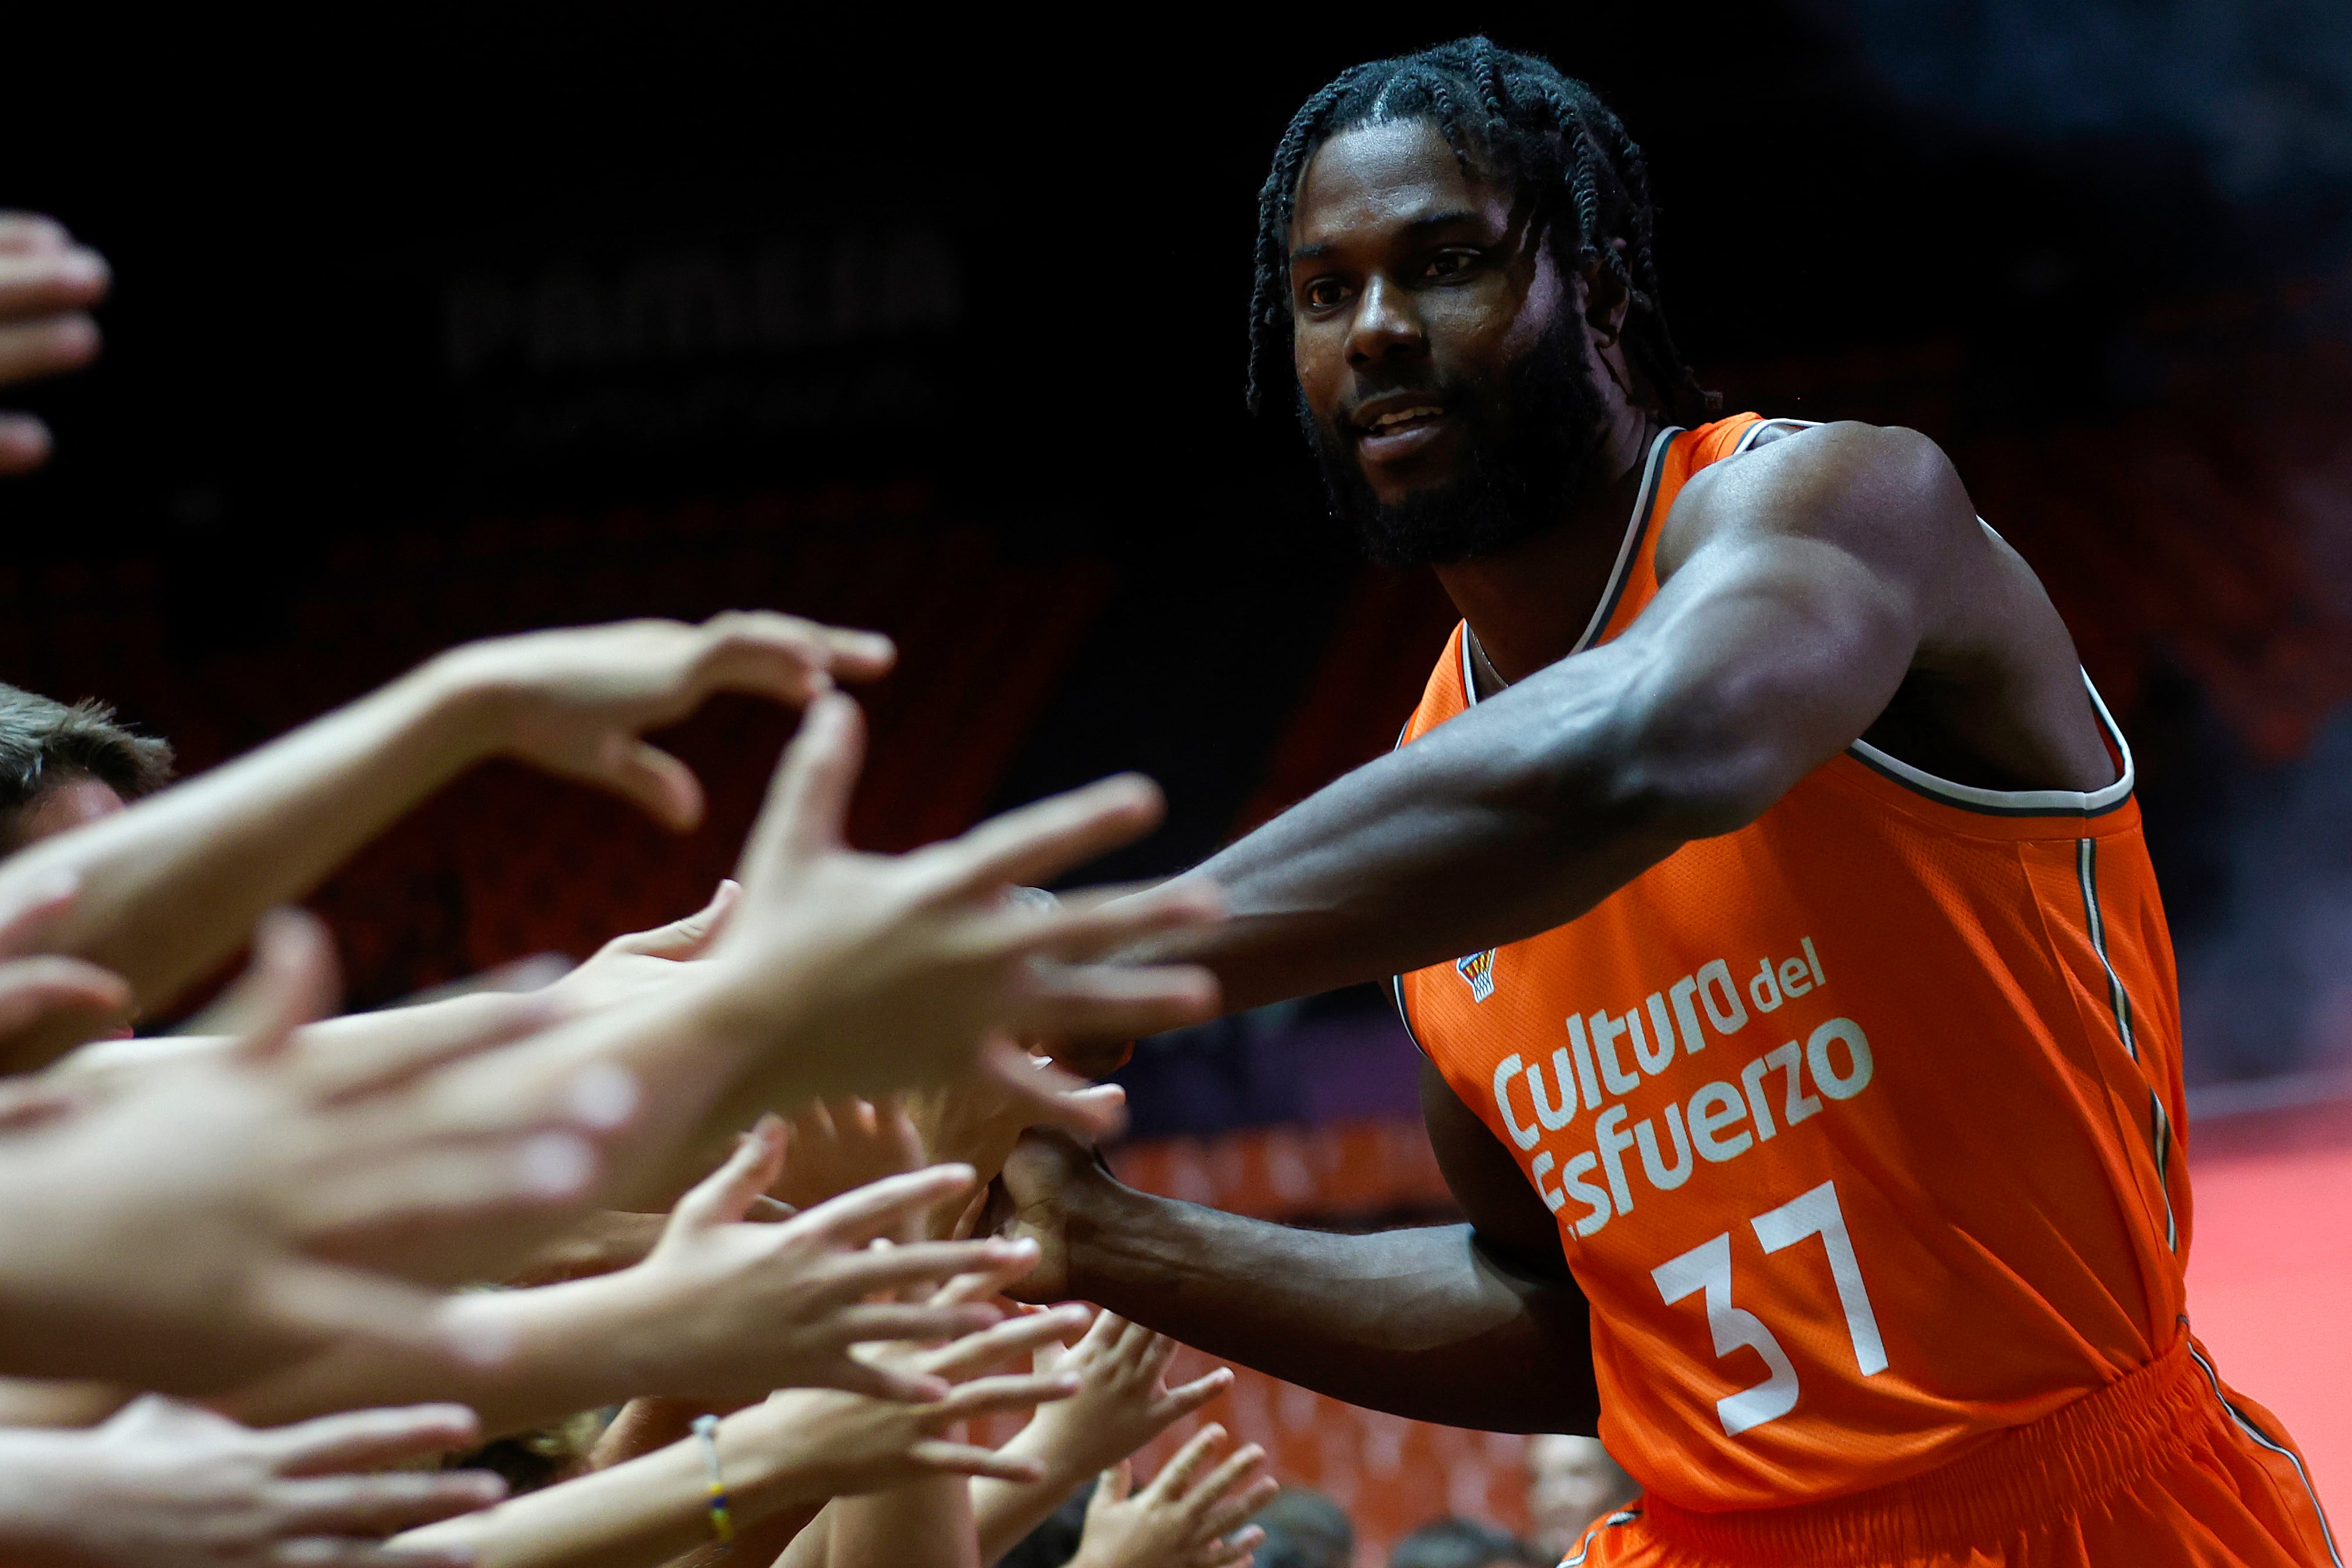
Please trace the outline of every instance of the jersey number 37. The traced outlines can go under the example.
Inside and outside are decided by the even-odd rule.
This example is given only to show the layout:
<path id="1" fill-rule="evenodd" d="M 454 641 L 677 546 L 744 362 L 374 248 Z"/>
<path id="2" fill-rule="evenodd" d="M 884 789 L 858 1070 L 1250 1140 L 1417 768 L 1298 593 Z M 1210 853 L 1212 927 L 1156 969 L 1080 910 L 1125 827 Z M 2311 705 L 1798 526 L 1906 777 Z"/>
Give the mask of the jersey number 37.
<path id="1" fill-rule="evenodd" d="M 1731 1235 L 1727 1231 L 1653 1270 L 1653 1279 L 1669 1306 L 1701 1292 L 1717 1358 L 1747 1346 L 1759 1354 L 1771 1372 L 1768 1380 L 1717 1400 L 1717 1410 L 1726 1435 L 1733 1437 L 1789 1414 L 1800 1400 L 1799 1378 L 1790 1357 L 1771 1331 L 1754 1314 L 1732 1304 Z M 1811 1237 L 1820 1236 L 1861 1375 L 1874 1375 L 1888 1365 L 1883 1342 L 1832 1182 L 1826 1182 L 1750 1221 L 1765 1253 L 1776 1254 Z"/>

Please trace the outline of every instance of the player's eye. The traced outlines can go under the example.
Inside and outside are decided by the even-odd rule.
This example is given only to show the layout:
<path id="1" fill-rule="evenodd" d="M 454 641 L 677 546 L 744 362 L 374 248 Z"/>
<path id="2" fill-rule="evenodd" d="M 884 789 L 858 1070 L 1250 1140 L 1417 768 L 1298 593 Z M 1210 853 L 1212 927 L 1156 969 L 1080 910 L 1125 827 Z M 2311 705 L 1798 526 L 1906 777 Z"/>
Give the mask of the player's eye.
<path id="1" fill-rule="evenodd" d="M 1304 302 L 1310 308 L 1326 310 L 1345 303 L 1349 291 L 1342 280 L 1327 277 L 1313 279 L 1307 283 L 1301 292 Z"/>
<path id="2" fill-rule="evenodd" d="M 1437 252 L 1430 258 L 1423 270 L 1424 277 L 1441 280 L 1457 278 L 1465 276 L 1474 269 L 1479 258 L 1479 252 L 1470 247 L 1449 247 Z"/>

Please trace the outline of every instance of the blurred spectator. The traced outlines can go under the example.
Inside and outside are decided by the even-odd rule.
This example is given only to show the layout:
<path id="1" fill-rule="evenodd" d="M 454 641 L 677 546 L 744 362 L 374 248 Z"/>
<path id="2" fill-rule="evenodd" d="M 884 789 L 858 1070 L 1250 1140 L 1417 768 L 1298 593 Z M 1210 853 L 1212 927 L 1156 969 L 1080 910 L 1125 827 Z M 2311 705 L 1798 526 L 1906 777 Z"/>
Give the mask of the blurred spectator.
<path id="1" fill-rule="evenodd" d="M 994 1568 L 1063 1568 L 1076 1555 L 1083 1535 L 1086 1515 L 1097 1482 L 1090 1479 L 1043 1522 L 1034 1528 L 995 1563 Z"/>
<path id="2" fill-rule="evenodd" d="M 1539 1555 L 1537 1549 L 1494 1527 L 1461 1518 L 1448 1518 L 1423 1527 L 1398 1542 L 1390 1558 L 1390 1568 L 1546 1568 L 1557 1562 L 1559 1554 Z"/>
<path id="3" fill-rule="evenodd" d="M 173 753 L 167 742 L 136 735 L 116 722 L 112 708 L 89 699 L 70 706 L 0 683 L 0 855 L 109 814 L 160 788 L 172 778 Z"/>
<path id="4" fill-rule="evenodd" d="M 1326 1495 L 1308 1488 L 1287 1486 L 1251 1521 L 1265 1531 L 1265 1540 L 1255 1551 L 1255 1568 L 1349 1568 L 1354 1557 L 1355 1534 L 1346 1513 Z"/>
<path id="5" fill-rule="evenodd" d="M 1554 1561 L 1572 1548 L 1578 1537 L 1593 1520 L 1636 1499 L 1642 1490 L 1595 1437 L 1543 1434 L 1529 1440 L 1527 1461 L 1532 1477 L 1528 1504 L 1538 1546 Z"/>

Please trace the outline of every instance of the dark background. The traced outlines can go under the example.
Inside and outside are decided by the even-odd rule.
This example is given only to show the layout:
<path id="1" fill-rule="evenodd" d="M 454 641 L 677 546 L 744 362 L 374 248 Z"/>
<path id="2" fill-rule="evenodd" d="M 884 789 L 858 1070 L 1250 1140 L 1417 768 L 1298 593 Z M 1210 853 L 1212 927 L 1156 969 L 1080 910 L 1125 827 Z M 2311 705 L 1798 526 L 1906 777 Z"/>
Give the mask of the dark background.
<path id="1" fill-rule="evenodd" d="M 1651 154 L 1667 305 L 1685 348 L 1734 409 L 1914 423 L 1951 449 L 1986 515 L 2041 568 L 2140 752 L 2145 805 L 2182 954 L 2193 1081 L 2330 1071 L 2352 1052 L 2352 737 L 2336 716 L 2352 685 L 2352 14 L 2330 5 L 2073 0 L 1783 0 L 1736 5 L 1103 14 L 1071 26 L 959 29 L 895 12 L 867 26 L 779 7 L 416 7 L 362 22 L 113 24 L 26 38 L 5 99 L 0 201 L 57 214 L 116 264 L 102 367 L 29 394 L 60 439 L 50 470 L 0 490 L 0 679 L 118 703 L 203 766 L 344 698 L 454 639 L 535 624 L 761 602 L 884 624 L 908 645 L 887 693 L 860 831 L 884 846 L 951 831 L 981 811 L 1129 766 L 1168 785 L 1170 823 L 1100 874 L 1172 870 L 1386 743 L 1447 623 L 1425 585 L 1364 570 L 1322 511 L 1296 433 L 1243 413 L 1243 327 L 1257 184 L 1289 111 L 1345 64 L 1477 27 L 1592 81 Z M 609 808 L 499 771 L 469 782 L 326 892 L 361 1003 L 677 913 L 723 868 L 784 721 L 725 704 L 679 741 L 712 778 L 714 824 L 678 846 Z M 1346 998 L 1155 1045 L 1137 1063 L 1146 1127 L 1362 1110 L 1313 1065 L 1378 1018 Z"/>

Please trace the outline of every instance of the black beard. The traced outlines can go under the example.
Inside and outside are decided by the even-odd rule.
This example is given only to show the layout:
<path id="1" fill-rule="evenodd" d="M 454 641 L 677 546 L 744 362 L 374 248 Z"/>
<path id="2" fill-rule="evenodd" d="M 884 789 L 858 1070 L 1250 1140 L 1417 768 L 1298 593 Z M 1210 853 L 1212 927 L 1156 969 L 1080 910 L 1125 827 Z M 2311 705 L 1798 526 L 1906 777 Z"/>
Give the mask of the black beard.
<path id="1" fill-rule="evenodd" d="M 1356 451 L 1359 433 L 1328 428 L 1310 412 L 1301 391 L 1297 413 L 1322 472 L 1333 516 L 1354 527 L 1372 560 L 1391 567 L 1446 564 L 1496 554 L 1559 523 L 1572 493 L 1585 482 L 1602 441 L 1606 407 L 1585 361 L 1573 321 L 1554 326 L 1491 387 L 1460 382 L 1429 388 L 1464 428 L 1465 453 L 1454 478 L 1391 506 L 1378 499 L 1363 474 Z"/>

